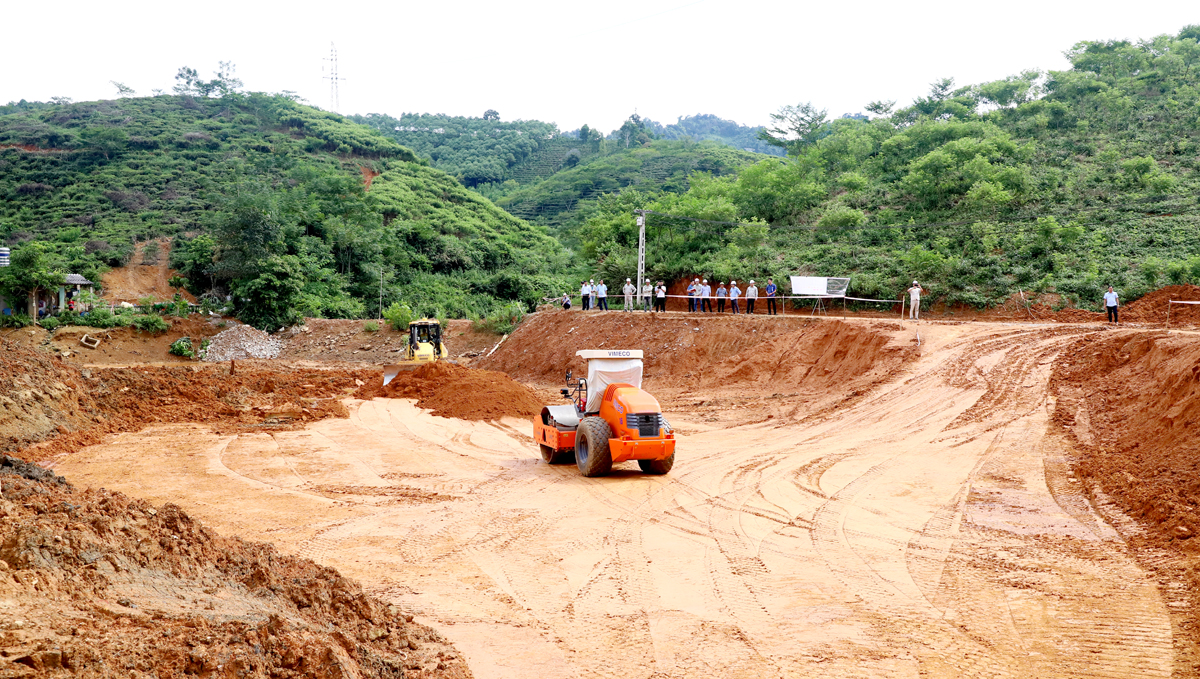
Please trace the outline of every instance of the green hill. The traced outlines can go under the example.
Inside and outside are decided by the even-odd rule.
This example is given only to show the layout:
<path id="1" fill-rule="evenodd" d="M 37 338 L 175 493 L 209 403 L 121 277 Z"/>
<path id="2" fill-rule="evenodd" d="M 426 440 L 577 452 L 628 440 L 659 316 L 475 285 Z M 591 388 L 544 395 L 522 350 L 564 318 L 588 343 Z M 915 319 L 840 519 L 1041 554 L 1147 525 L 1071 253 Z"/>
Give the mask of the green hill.
<path id="1" fill-rule="evenodd" d="M 571 167 L 561 170 L 538 182 L 514 189 L 506 195 L 496 198 L 497 204 L 518 217 L 559 229 L 574 222 L 580 206 L 603 195 L 634 189 L 654 192 L 681 193 L 688 190 L 690 176 L 696 172 L 719 176 L 731 175 L 762 159 L 763 155 L 734 149 L 717 142 L 649 140 L 642 144 L 623 149 L 618 143 Z"/>
<path id="2" fill-rule="evenodd" d="M 352 317 L 377 314 L 382 273 L 384 304 L 403 300 L 424 313 L 481 314 L 510 299 L 530 303 L 552 288 L 568 257 L 556 241 L 539 229 L 509 215 L 402 146 L 361 125 L 277 95 L 228 93 L 224 97 L 163 96 L 70 104 L 17 103 L 0 109 L 0 239 L 16 251 L 26 247 L 46 247 L 54 267 L 97 279 L 105 268 L 126 262 L 136 241 L 165 236 L 178 239 L 171 260 L 187 275 L 191 291 L 232 294 L 241 314 L 264 326 L 290 320 L 297 314 Z"/>
<path id="3" fill-rule="evenodd" d="M 760 126 L 747 126 L 709 114 L 697 114 L 690 116 L 680 116 L 674 124 L 665 125 L 649 120 L 644 121 L 647 129 L 660 139 L 679 140 L 687 138 L 696 141 L 713 141 L 727 145 L 737 149 L 770 155 L 784 155 L 782 150 L 763 141 L 758 135 L 764 128 Z"/>
<path id="4" fill-rule="evenodd" d="M 601 200 L 575 235 L 592 263 L 613 279 L 630 274 L 637 234 L 631 209 L 644 207 L 670 214 L 743 224 L 712 224 L 651 215 L 649 264 L 656 278 L 704 271 L 718 278 L 781 277 L 787 274 L 852 275 L 857 295 L 895 298 L 915 277 L 940 301 L 980 306 L 997 304 L 1019 290 L 1058 294 L 1075 303 L 1095 307 L 1105 286 L 1112 284 L 1129 300 L 1163 284 L 1200 281 L 1200 45 L 1200 26 L 1179 33 L 1141 42 L 1099 41 L 1077 43 L 1068 53 L 1073 68 L 1045 73 L 1029 71 L 998 81 L 963 87 L 941 80 L 910 106 L 893 112 L 889 101 L 870 104 L 875 119 L 827 119 L 815 106 L 789 107 L 779 113 L 777 138 L 789 148 L 789 159 L 762 161 L 733 176 L 694 181 L 684 195 L 633 194 Z"/>

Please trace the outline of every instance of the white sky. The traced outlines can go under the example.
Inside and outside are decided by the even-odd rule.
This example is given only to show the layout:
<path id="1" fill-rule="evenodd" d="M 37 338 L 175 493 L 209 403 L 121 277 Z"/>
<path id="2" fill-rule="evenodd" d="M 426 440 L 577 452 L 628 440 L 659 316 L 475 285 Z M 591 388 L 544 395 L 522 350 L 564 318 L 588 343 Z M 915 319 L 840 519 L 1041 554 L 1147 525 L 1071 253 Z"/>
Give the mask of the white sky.
<path id="1" fill-rule="evenodd" d="M 859 111 L 873 99 L 897 99 L 902 105 L 927 92 L 930 81 L 953 76 L 960 85 L 997 79 L 1027 68 L 1060 69 L 1068 66 L 1061 53 L 1080 40 L 1149 38 L 1200 21 L 1200 2 L 1168 0 L 1140 3 L 1097 1 L 1015 0 L 1005 3 L 860 1 L 682 0 L 631 0 L 479 2 L 264 2 L 216 0 L 202 3 L 68 1 L 11 3 L 5 9 L 0 102 L 65 96 L 81 101 L 115 97 L 110 80 L 121 81 L 146 96 L 154 87 L 170 91 L 177 68 L 188 64 L 208 79 L 220 60 L 233 61 L 248 90 L 294 90 L 321 108 L 330 108 L 328 81 L 321 78 L 332 40 L 339 51 L 341 113 L 429 112 L 477 116 L 492 107 L 505 119 L 539 119 L 569 130 L 586 123 L 608 132 L 634 110 L 664 124 L 693 113 L 711 113 L 746 124 L 762 124 L 782 105 L 810 101 L 835 115 Z"/>

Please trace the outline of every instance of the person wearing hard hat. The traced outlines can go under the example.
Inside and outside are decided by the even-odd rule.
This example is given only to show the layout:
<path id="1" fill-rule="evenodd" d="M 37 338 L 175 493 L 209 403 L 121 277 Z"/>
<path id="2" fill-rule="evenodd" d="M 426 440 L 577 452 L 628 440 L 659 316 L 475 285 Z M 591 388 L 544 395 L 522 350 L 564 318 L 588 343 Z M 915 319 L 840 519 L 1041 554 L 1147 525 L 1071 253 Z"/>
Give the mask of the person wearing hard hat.
<path id="1" fill-rule="evenodd" d="M 716 291 L 718 313 L 724 313 L 725 311 L 726 302 L 728 295 L 728 291 L 723 280 L 719 285 Z"/>
<path id="2" fill-rule="evenodd" d="M 642 307 L 643 311 L 649 312 L 651 309 L 654 287 L 649 279 L 645 279 L 642 288 Z"/>
<path id="3" fill-rule="evenodd" d="M 746 291 L 746 305 L 747 307 L 746 314 L 754 314 L 755 303 L 758 296 L 758 290 L 753 279 L 749 281 L 749 285 Z"/>
<path id="4" fill-rule="evenodd" d="M 570 298 L 569 293 L 565 293 L 560 301 L 561 305 L 564 310 L 569 310 L 571 307 L 571 302 Z"/>
<path id="5" fill-rule="evenodd" d="M 633 310 L 633 301 L 637 290 L 636 286 L 632 283 L 630 278 L 627 278 L 625 284 L 622 289 L 624 296 L 624 311 L 628 312 Z"/>
<path id="6" fill-rule="evenodd" d="M 739 298 L 741 297 L 742 291 L 738 288 L 736 280 L 732 280 L 730 285 L 729 294 L 731 306 L 731 311 L 734 315 L 739 313 Z"/>
<path id="7" fill-rule="evenodd" d="M 917 280 L 914 280 L 911 287 L 907 291 L 910 296 L 910 319 L 915 320 L 919 320 L 919 311 L 921 294 L 923 290 Z"/>
<path id="8" fill-rule="evenodd" d="M 590 309 L 594 310 L 597 308 L 598 294 L 598 287 L 596 284 L 594 279 L 589 279 Z"/>
<path id="9" fill-rule="evenodd" d="M 701 311 L 708 312 L 712 312 L 712 306 L 711 299 L 712 289 L 707 280 L 708 279 L 703 279 L 701 283 L 700 297 L 701 305 Z"/>

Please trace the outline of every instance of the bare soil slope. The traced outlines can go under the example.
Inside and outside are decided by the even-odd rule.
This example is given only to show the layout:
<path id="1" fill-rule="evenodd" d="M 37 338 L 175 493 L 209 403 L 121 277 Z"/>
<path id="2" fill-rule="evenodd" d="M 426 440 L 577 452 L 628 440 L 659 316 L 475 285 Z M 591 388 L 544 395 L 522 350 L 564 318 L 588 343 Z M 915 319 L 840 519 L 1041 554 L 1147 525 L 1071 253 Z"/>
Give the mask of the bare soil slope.
<path id="1" fill-rule="evenodd" d="M 1127 332 L 1091 335 L 1080 340 L 1056 366 L 1054 385 L 1059 397 L 1055 413 L 1056 422 L 1071 432 L 1081 451 L 1076 467 L 1095 487 L 1097 504 L 1112 502 L 1141 523 L 1145 530 L 1132 532 L 1130 539 L 1148 551 L 1167 555 L 1146 560 L 1167 580 L 1187 583 L 1186 644 L 1181 644 L 1190 673 L 1200 674 L 1200 536 L 1200 418 L 1200 339 L 1194 335 Z"/>
<path id="2" fill-rule="evenodd" d="M 134 255 L 126 266 L 111 269 L 104 274 L 101 282 L 104 299 L 111 303 L 127 302 L 136 303 L 147 296 L 158 302 L 172 300 L 177 291 L 169 285 L 168 281 L 177 272 L 169 267 L 171 240 L 167 238 L 157 239 L 159 250 L 157 264 L 143 265 L 146 242 L 139 244 Z M 182 291 L 183 296 L 190 302 L 196 302 L 196 298 L 186 291 Z"/>
<path id="3" fill-rule="evenodd" d="M 823 319 L 733 316 L 700 318 L 626 313 L 578 314 L 559 310 L 532 314 L 491 356 L 477 360 L 476 366 L 506 373 L 518 379 L 547 386 L 559 387 L 567 370 L 578 376 L 586 375 L 586 363 L 574 354 L 581 349 L 643 349 L 645 358 L 644 386 L 672 408 L 729 408 L 731 397 L 761 413 L 759 420 L 773 414 L 780 399 L 805 402 L 837 400 L 859 394 L 892 377 L 918 354 L 915 342 L 899 332 L 899 324 L 880 321 L 862 323 Z"/>
<path id="4" fill-rule="evenodd" d="M 211 422 L 216 428 L 285 427 L 330 416 L 346 416 L 346 410 L 340 400 L 368 382 L 382 379 L 379 369 L 333 370 L 285 366 L 253 361 L 239 363 L 233 375 L 228 364 L 195 364 L 177 367 L 77 368 L 57 358 L 0 340 L 0 355 L 5 369 L 0 372 L 0 451 L 15 451 L 48 438 L 36 453 L 43 459 L 99 441 L 105 434 L 118 431 L 135 431 L 151 423 L 184 422 Z"/>
<path id="5" fill-rule="evenodd" d="M 104 489 L 76 491 L 60 478 L 5 456 L 0 462 L 0 600 L 4 615 L 0 627 L 0 677 L 137 677 L 171 679 L 186 677 L 454 677 L 471 677 L 459 654 L 436 632 L 414 622 L 395 608 L 365 594 L 358 584 L 308 560 L 282 555 L 269 545 L 219 536 L 170 503 L 158 507 Z"/>

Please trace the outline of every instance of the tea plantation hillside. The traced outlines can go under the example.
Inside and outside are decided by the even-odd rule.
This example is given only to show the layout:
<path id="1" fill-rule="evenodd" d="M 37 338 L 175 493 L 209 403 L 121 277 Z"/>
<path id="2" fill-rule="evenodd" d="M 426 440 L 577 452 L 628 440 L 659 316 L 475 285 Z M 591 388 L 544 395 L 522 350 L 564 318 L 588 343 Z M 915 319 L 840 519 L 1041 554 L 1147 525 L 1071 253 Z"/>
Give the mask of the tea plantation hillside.
<path id="1" fill-rule="evenodd" d="M 538 228 L 509 215 L 400 145 L 363 126 L 278 95 L 227 93 L 223 97 L 165 96 L 61 104 L 19 102 L 0 109 L 0 240 L 17 251 L 23 248 L 44 249 L 46 265 L 97 280 L 104 269 L 127 261 L 136 241 L 166 236 L 177 239 L 171 262 L 185 273 L 192 293 L 232 294 L 241 314 L 264 326 L 305 316 L 376 316 L 382 287 L 383 305 L 403 301 L 419 312 L 455 315 L 484 314 L 514 300 L 528 305 L 554 289 L 569 257 L 557 242 Z"/>

